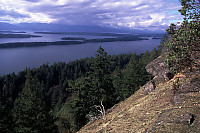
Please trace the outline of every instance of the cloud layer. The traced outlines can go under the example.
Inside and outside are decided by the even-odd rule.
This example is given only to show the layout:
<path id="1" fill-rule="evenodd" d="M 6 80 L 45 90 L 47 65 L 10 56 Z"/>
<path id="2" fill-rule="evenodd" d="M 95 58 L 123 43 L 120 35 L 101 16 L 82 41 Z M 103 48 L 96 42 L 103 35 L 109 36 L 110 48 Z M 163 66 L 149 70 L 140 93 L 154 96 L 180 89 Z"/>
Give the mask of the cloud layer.
<path id="1" fill-rule="evenodd" d="M 45 23 L 59 23 L 63 24 L 84 25 L 99 25 L 117 27 L 121 27 L 149 29 L 163 29 L 172 22 L 176 22 L 181 20 L 182 18 L 177 10 L 181 8 L 180 3 L 175 0 L 72 0 L 13 0 L 0 0 L 0 22 L 19 23 L 26 22 L 30 23 L 34 22 Z"/>

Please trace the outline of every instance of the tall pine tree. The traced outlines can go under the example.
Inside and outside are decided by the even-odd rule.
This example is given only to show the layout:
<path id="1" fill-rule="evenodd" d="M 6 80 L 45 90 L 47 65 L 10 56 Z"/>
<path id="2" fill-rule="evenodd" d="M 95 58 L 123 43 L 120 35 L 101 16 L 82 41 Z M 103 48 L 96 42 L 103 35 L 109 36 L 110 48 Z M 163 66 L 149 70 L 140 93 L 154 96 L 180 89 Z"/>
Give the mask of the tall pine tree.
<path id="1" fill-rule="evenodd" d="M 115 104 L 116 98 L 114 94 L 115 94 L 115 90 L 113 86 L 111 75 L 110 66 L 110 62 L 107 57 L 107 54 L 101 46 L 100 46 L 97 52 L 96 57 L 92 59 L 92 63 L 91 67 L 92 71 L 91 73 L 92 83 L 93 88 L 90 91 L 91 94 L 89 95 L 94 99 L 90 99 L 96 102 L 95 103 L 95 104 L 99 104 L 103 99 L 103 104 L 104 102 L 106 108 L 108 108 Z"/>
<path id="2" fill-rule="evenodd" d="M 45 102 L 42 100 L 41 95 L 37 95 L 37 88 L 39 84 L 37 83 L 36 79 L 31 76 L 31 72 L 29 70 L 27 73 L 26 79 L 25 86 L 21 93 L 19 95 L 14 104 L 13 111 L 12 109 L 13 115 L 13 119 L 15 123 L 15 129 L 14 127 L 15 132 L 54 132 L 54 127 L 53 120 L 46 108 Z"/>
<path id="3" fill-rule="evenodd" d="M 131 58 L 129 63 L 126 68 L 126 70 L 124 74 L 124 82 L 123 93 L 122 95 L 123 99 L 128 97 L 134 93 L 134 92 L 138 90 L 139 86 L 143 85 L 152 78 L 151 77 L 151 76 L 147 74 L 147 73 L 144 67 L 144 61 L 142 60 L 139 61 L 139 56 L 138 56 L 134 53 Z"/>
<path id="4" fill-rule="evenodd" d="M 12 124 L 12 119 L 10 113 L 10 109 L 6 103 L 5 101 L 6 101 L 4 97 L 3 96 L 2 92 L 0 90 L 0 132 L 3 133 L 9 132 L 13 132 L 12 130 L 12 126 L 13 122 Z"/>

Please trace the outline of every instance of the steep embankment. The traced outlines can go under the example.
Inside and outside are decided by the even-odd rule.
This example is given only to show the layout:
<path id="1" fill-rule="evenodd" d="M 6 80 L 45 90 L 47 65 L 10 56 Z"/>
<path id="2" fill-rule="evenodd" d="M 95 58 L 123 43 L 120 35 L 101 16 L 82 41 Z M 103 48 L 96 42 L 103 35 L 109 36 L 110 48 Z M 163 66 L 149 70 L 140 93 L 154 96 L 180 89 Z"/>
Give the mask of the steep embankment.
<path id="1" fill-rule="evenodd" d="M 165 132 L 174 132 L 187 133 L 189 132 L 196 133 L 200 132 L 200 72 L 199 67 L 195 67 L 191 70 L 186 71 L 173 76 L 169 71 L 164 65 L 164 57 L 160 56 L 146 67 L 147 71 L 154 75 L 154 79 L 141 88 L 134 94 L 123 102 L 121 102 L 106 112 L 106 120 L 100 119 L 93 121 L 89 123 L 80 130 L 79 133 L 102 133 L 106 132 L 113 133 L 123 133 L 130 132 L 128 133 L 138 132 L 145 133 L 154 132 L 158 133 Z M 200 61 L 197 62 L 200 64 Z"/>

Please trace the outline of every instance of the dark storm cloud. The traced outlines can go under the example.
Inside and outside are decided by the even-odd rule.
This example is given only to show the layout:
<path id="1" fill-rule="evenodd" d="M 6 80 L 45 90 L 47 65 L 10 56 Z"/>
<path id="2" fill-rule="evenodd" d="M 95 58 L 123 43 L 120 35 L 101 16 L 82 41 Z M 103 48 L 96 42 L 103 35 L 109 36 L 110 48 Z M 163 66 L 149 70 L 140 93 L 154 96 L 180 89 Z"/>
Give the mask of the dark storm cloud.
<path id="1" fill-rule="evenodd" d="M 182 18 L 175 14 L 171 14 L 170 11 L 176 11 L 180 8 L 180 4 L 171 0 L 156 0 L 158 1 L 152 0 L 14 0 L 11 5 L 4 3 L 3 4 L 13 9 L 13 12 L 4 12 L 1 14 L 9 14 L 14 17 L 20 17 L 25 18 L 24 17 L 28 18 L 27 14 L 31 15 L 31 19 L 23 19 L 27 21 L 45 22 L 46 21 L 52 23 L 72 24 L 87 25 L 97 25 L 121 26 L 133 28 L 136 27 L 148 27 L 152 28 L 156 26 L 157 28 L 162 27 L 166 25 L 169 25 L 169 21 L 174 20 L 172 21 L 177 21 Z M 17 12 L 14 16 L 14 9 L 23 10 L 24 14 Z M 12 0 L 10 0 L 4 0 L 8 2 Z M 19 21 L 24 21 L 21 18 Z"/>
<path id="2" fill-rule="evenodd" d="M 26 0 L 24 1 L 33 2 L 38 2 L 42 0 Z"/>

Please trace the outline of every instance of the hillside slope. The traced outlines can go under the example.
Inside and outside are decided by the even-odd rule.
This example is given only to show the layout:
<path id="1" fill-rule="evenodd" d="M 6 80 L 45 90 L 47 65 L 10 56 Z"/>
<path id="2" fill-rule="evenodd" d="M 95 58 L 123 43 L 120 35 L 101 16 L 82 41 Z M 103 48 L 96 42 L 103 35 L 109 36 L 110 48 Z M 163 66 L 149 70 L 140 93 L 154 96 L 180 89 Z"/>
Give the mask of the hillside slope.
<path id="1" fill-rule="evenodd" d="M 162 75 L 160 77 L 153 70 L 153 66 L 162 66 L 163 57 L 162 56 L 150 63 L 150 64 L 154 64 L 148 68 L 151 68 L 151 72 L 155 77 L 152 83 L 155 87 L 151 87 L 151 82 L 150 85 L 150 91 L 146 92 L 144 86 L 140 88 L 137 92 L 127 99 L 125 101 L 121 102 L 106 112 L 106 120 L 100 119 L 96 120 L 89 123 L 81 129 L 78 133 L 128 133 L 138 132 L 139 133 L 147 133 L 152 132 L 158 133 L 165 132 L 190 133 L 188 132 L 196 133 L 200 132 L 200 74 L 199 67 L 193 67 L 193 69 L 189 71 L 180 73 L 171 78 L 167 80 L 162 77 L 166 77 Z M 165 72 L 161 68 L 154 69 L 158 71 Z M 148 72 L 150 70 L 146 67 Z"/>

